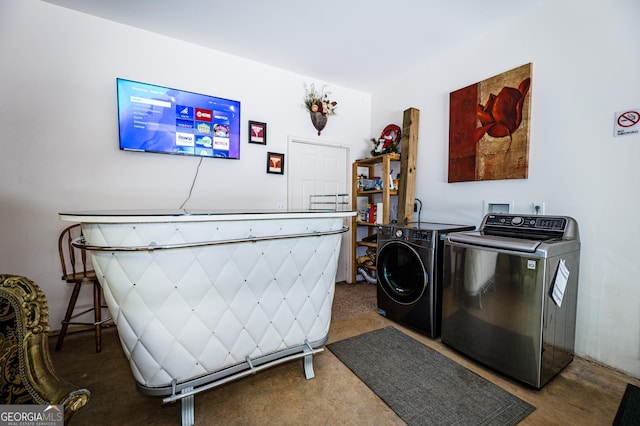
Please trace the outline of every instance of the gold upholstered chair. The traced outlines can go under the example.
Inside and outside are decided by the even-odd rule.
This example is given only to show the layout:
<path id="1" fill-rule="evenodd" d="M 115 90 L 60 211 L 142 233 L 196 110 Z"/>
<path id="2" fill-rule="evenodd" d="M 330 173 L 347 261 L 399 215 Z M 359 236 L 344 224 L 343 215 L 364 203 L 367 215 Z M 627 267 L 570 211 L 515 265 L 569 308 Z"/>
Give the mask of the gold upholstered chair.
<path id="1" fill-rule="evenodd" d="M 73 414 L 87 404 L 90 394 L 88 390 L 76 387 L 60 378 L 55 371 L 50 356 L 48 342 L 48 334 L 50 327 L 48 321 L 48 309 L 46 297 L 37 284 L 24 277 L 12 275 L 0 275 L 0 385 L 1 399 L 0 404 L 5 405 L 23 404 L 60 405 L 64 406 L 64 416 L 65 424 L 70 420 Z"/>

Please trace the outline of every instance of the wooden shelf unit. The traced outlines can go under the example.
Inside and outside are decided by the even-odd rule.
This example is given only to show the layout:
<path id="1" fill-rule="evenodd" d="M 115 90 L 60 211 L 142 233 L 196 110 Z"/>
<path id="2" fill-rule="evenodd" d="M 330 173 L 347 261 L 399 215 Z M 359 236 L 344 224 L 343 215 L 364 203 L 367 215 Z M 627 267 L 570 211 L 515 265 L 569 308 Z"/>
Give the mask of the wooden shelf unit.
<path id="1" fill-rule="evenodd" d="M 382 202 L 382 211 L 377 212 L 377 220 L 373 223 L 360 220 L 359 213 L 352 220 L 352 276 L 351 282 L 356 282 L 357 268 L 362 267 L 375 271 L 375 265 L 358 264 L 358 257 L 365 255 L 359 247 L 377 248 L 377 243 L 364 241 L 358 237 L 359 230 L 366 229 L 367 236 L 372 236 L 378 224 L 390 224 L 391 200 L 398 195 L 398 190 L 391 190 L 391 162 L 400 162 L 400 154 L 391 153 L 365 159 L 354 161 L 352 168 L 352 208 L 357 209 L 359 199 L 366 198 L 367 204 L 377 205 Z M 372 179 L 378 172 L 382 182 L 382 189 L 368 190 L 360 190 L 357 185 L 361 169 L 367 169 L 367 178 Z M 401 169 L 398 163 L 398 168 L 394 168 L 394 172 Z"/>
<path id="2" fill-rule="evenodd" d="M 358 238 L 358 229 L 367 229 L 367 236 L 374 235 L 377 225 L 390 223 L 390 215 L 391 197 L 396 195 L 398 205 L 397 220 L 398 224 L 406 225 L 412 221 L 416 181 L 415 170 L 417 161 L 418 135 L 420 116 L 420 111 L 413 107 L 405 110 L 403 114 L 403 122 L 401 138 L 401 154 L 392 153 L 356 161 L 353 165 L 352 174 L 352 208 L 357 209 L 359 197 L 367 197 L 368 203 L 383 202 L 382 215 L 377 224 L 360 221 L 357 214 L 352 220 L 352 261 L 351 282 L 356 282 L 357 268 L 362 266 L 369 270 L 376 270 L 375 265 L 361 265 L 357 262 L 359 254 L 358 249 L 364 247 L 377 249 L 377 243 L 365 242 Z M 382 190 L 358 191 L 358 169 L 367 167 L 369 179 L 375 176 L 375 167 L 381 163 Z M 390 190 L 390 174 L 392 161 L 398 161 L 400 178 L 397 190 Z"/>

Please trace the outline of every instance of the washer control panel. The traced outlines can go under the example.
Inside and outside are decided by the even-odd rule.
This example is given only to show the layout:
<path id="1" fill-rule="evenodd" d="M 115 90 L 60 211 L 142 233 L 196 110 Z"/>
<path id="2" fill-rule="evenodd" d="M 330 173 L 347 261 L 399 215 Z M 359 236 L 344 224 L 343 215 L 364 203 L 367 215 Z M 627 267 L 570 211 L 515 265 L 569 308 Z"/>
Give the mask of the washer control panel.
<path id="1" fill-rule="evenodd" d="M 492 214 L 486 216 L 483 227 L 526 228 L 524 229 L 540 230 L 561 231 L 565 230 L 567 222 L 566 218 L 562 217 L 543 216 L 497 215 L 490 215 Z"/>

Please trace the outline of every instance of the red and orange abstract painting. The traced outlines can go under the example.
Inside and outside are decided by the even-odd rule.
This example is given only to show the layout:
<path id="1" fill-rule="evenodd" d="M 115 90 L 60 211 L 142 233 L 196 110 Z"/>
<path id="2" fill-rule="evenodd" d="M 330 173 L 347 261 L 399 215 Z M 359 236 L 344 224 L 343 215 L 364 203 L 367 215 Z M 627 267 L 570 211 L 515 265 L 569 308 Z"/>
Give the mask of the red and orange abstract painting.
<path id="1" fill-rule="evenodd" d="M 530 128 L 530 109 L 532 64 L 530 63 L 450 93 L 449 162 L 448 183 L 457 182 L 507 179 L 524 179 L 528 177 L 528 159 Z"/>

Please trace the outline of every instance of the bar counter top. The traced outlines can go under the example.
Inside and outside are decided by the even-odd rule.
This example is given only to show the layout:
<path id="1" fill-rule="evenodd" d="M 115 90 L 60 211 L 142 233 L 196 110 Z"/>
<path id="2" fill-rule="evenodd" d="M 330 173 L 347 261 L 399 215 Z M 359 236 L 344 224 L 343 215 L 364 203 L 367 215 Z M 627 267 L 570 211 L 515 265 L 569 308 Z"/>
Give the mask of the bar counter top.
<path id="1" fill-rule="evenodd" d="M 170 209 L 148 210 L 96 210 L 60 212 L 58 217 L 64 221 L 88 223 L 140 223 L 163 222 L 180 222 L 225 221 L 249 220 L 317 218 L 328 217 L 350 217 L 355 215 L 356 211 L 312 210 L 248 210 L 216 209 L 207 210 L 191 209 Z"/>

